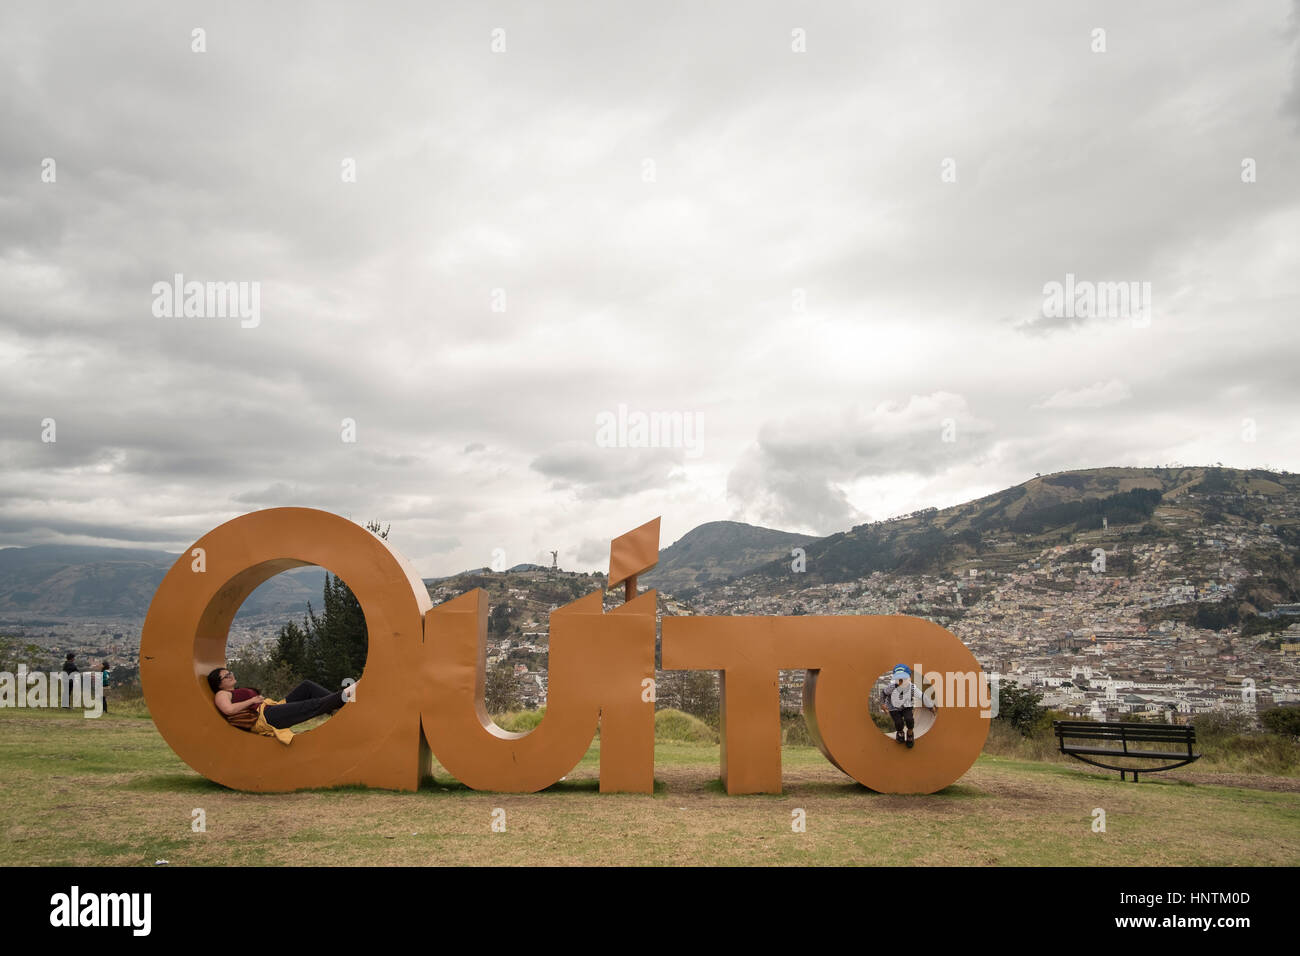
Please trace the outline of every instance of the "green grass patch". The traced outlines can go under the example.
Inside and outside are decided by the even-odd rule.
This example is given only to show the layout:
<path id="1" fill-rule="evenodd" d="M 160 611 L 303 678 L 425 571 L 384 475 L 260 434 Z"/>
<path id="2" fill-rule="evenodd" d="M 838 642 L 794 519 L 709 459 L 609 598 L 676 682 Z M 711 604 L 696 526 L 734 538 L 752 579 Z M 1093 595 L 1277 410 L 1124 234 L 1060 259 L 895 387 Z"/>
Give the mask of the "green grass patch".
<path id="1" fill-rule="evenodd" d="M 500 727 L 508 732 L 525 733 L 534 730 L 541 722 L 545 714 L 545 707 L 533 710 L 514 711 L 499 715 L 494 715 L 492 719 Z"/>

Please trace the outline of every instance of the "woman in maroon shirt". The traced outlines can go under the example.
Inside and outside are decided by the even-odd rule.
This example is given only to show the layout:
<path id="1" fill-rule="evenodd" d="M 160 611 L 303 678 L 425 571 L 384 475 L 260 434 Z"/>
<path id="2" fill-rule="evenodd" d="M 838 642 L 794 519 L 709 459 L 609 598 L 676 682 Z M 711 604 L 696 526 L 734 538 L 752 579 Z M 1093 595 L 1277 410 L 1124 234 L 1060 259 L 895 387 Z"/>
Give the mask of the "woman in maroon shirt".
<path id="1" fill-rule="evenodd" d="M 208 674 L 208 682 L 214 694 L 214 703 L 227 720 L 241 729 L 250 730 L 256 723 L 259 710 L 268 724 L 275 728 L 287 728 L 325 713 L 333 713 L 354 696 L 344 696 L 344 691 L 332 692 L 311 681 L 303 681 L 287 695 L 283 704 L 262 706 L 266 699 L 254 688 L 237 688 L 235 676 L 226 668 L 217 668 Z"/>

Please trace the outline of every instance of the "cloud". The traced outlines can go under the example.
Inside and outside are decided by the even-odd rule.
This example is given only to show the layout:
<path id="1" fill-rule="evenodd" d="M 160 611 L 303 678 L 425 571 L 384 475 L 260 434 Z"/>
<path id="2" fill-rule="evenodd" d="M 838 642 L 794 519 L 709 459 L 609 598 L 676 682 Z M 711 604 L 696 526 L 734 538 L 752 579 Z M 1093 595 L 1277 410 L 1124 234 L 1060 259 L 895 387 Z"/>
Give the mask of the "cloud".
<path id="1" fill-rule="evenodd" d="M 1083 316 L 1044 316 L 1040 314 L 1013 323 L 1012 327 L 1014 331 L 1022 334 L 1034 336 L 1044 336 L 1054 332 L 1078 328 L 1096 320 Z"/>
<path id="2" fill-rule="evenodd" d="M 1033 404 L 1031 408 L 1097 408 L 1124 402 L 1132 396 L 1127 384 L 1113 379 L 1106 382 L 1100 382 L 1075 390 L 1062 390 L 1058 391 L 1042 402 Z"/>
<path id="3" fill-rule="evenodd" d="M 846 493 L 846 486 L 860 479 L 896 474 L 931 476 L 977 457 L 989 447 L 993 426 L 971 413 L 963 396 L 937 391 L 928 395 L 913 395 L 903 404 L 885 401 L 866 414 L 856 407 L 834 411 L 811 411 L 762 426 L 756 445 L 747 451 L 728 477 L 727 492 L 738 513 L 778 528 L 825 534 L 843 529 L 864 517 Z"/>
<path id="4" fill-rule="evenodd" d="M 207 54 L 191 54 L 186 11 L 146 0 L 135 19 L 93 3 L 66 17 L 49 4 L 0 5 L 0 331 L 0 546 L 76 540 L 145 541 L 179 551 L 220 522 L 252 508 L 293 503 L 386 522 L 423 574 L 442 574 L 571 542 L 602 541 L 582 556 L 602 566 L 609 535 L 661 513 L 666 541 L 723 516 L 815 533 L 1016 483 L 1038 471 L 1183 458 L 1300 468 L 1294 303 L 1300 299 L 1300 179 L 1280 171 L 1299 167 L 1296 7 L 1180 3 L 1175 45 L 1163 10 L 1130 4 L 1110 18 L 1111 52 L 1093 55 L 1076 11 L 1026 0 L 977 9 L 961 2 L 801 12 L 808 52 L 791 51 L 788 4 L 661 6 L 606 12 L 563 0 L 510 12 L 507 54 L 490 53 L 484 14 L 471 6 L 327 4 L 315 18 L 278 4 L 228 5 L 210 16 Z M 622 406 L 700 413 L 709 423 L 703 453 L 594 447 L 595 415 Z M 151 285 L 178 272 L 193 280 L 261 282 L 261 323 L 153 317 Z M 1152 283 L 1152 321 L 1041 319 L 1044 286 L 1067 276 Z M 1240 182 L 1240 159 L 1259 160 L 1259 182 Z M 1243 417 L 1260 423 L 1254 444 L 1240 440 Z M 41 441 L 43 419 L 57 419 L 58 443 Z M 340 180 L 343 159 L 357 160 L 357 182 Z M 357 441 L 341 441 L 342 419 L 357 421 Z M 41 181 L 44 158 L 57 160 L 57 181 Z M 1116 401 L 1111 379 L 1141 398 Z"/>
<path id="5" fill-rule="evenodd" d="M 283 482 L 277 482 L 264 488 L 232 495 L 231 499 L 234 503 L 251 505 L 259 508 L 298 505 L 311 500 L 311 490 L 291 486 Z"/>
<path id="6" fill-rule="evenodd" d="M 580 499 L 617 498 L 653 489 L 660 489 L 682 479 L 677 470 L 685 455 L 681 449 L 657 448 L 601 448 L 590 442 L 574 442 L 560 444 L 534 459 L 529 467 L 553 480 L 551 488 L 573 490 Z"/>
<path id="7" fill-rule="evenodd" d="M 610 543 L 609 539 L 587 538 L 581 542 L 576 554 L 576 559 L 583 567 L 594 567 L 606 571 L 609 559 Z"/>

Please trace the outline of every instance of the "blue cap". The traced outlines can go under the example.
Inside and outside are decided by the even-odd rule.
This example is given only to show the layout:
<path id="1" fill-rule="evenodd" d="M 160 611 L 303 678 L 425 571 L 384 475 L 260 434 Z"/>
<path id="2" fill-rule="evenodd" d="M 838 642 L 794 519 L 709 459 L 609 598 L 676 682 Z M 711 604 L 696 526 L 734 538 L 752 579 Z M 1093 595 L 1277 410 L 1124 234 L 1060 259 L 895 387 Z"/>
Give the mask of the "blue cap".
<path id="1" fill-rule="evenodd" d="M 913 675 L 911 669 L 904 664 L 900 663 L 893 668 L 892 677 L 895 679 L 900 679 L 905 676 L 909 678 Z"/>

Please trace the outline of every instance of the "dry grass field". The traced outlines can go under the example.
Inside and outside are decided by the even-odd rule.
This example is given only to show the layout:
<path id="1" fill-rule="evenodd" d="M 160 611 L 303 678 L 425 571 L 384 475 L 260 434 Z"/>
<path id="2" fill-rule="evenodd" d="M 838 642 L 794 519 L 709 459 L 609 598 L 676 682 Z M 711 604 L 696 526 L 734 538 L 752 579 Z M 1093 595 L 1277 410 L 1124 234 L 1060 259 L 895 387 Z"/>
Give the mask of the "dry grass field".
<path id="1" fill-rule="evenodd" d="M 171 866 L 337 864 L 360 865 L 895 865 L 901 844 L 916 865 L 1296 865 L 1300 853 L 1300 781 L 1289 779 L 1172 771 L 1135 784 L 1076 765 L 983 756 L 965 777 L 937 795 L 903 796 L 875 794 L 844 776 L 811 747 L 784 748 L 784 795 L 728 797 L 718 782 L 718 748 L 715 744 L 661 743 L 656 752 L 656 792 L 652 795 L 602 795 L 597 792 L 597 745 L 563 783 L 535 795 L 470 792 L 438 769 L 417 794 L 350 789 L 265 795 L 231 792 L 195 774 L 170 751 L 147 719 L 110 715 L 95 721 L 48 712 L 0 710 L 0 826 L 11 865 L 150 866 L 163 859 Z M 1091 829 L 1096 807 L 1106 813 L 1106 833 Z M 806 833 L 791 830 L 795 809 L 805 811 Z M 206 832 L 192 830 L 193 810 L 204 810 Z M 504 811 L 505 832 L 491 829 L 497 808 Z"/>

